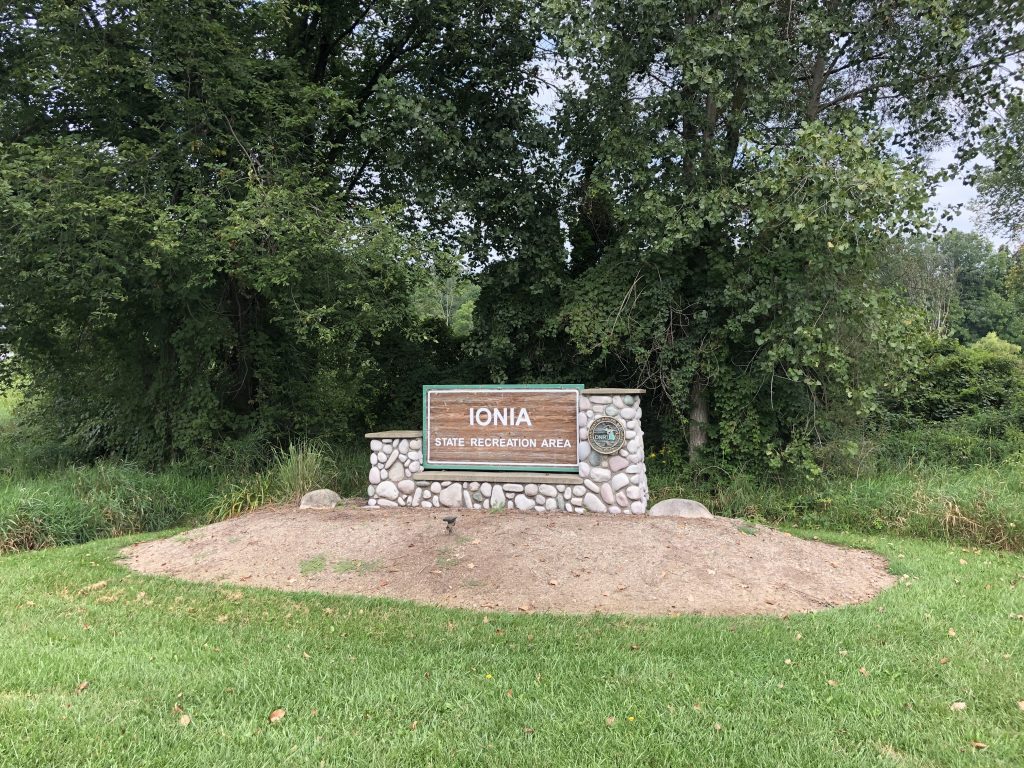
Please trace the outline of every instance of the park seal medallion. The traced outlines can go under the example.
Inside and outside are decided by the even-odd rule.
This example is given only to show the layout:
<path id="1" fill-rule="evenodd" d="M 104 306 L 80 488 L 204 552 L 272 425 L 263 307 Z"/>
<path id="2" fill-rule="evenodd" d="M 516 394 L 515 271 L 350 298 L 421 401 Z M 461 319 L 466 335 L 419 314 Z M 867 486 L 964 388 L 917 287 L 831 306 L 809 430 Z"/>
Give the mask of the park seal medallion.
<path id="1" fill-rule="evenodd" d="M 617 453 L 623 446 L 625 442 L 625 426 L 618 420 L 609 416 L 602 416 L 591 422 L 588 431 L 588 442 L 596 452 L 608 455 Z"/>

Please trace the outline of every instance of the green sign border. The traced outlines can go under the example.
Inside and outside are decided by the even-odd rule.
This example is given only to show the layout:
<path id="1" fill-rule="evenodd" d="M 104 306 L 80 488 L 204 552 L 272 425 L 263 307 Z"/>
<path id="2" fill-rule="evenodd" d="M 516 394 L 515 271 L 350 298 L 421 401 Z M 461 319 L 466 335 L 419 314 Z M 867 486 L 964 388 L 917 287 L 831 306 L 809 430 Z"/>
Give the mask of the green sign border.
<path id="1" fill-rule="evenodd" d="M 579 474 L 578 465 L 574 467 L 528 466 L 524 465 L 440 464 L 427 462 L 427 441 L 429 436 L 427 425 L 427 395 L 430 390 L 486 390 L 575 389 L 581 393 L 586 386 L 582 384 L 517 384 L 483 385 L 446 384 L 442 385 L 422 385 L 422 438 L 423 460 L 422 465 L 424 469 L 437 470 L 487 471 L 504 472 L 545 472 L 569 474 Z"/>

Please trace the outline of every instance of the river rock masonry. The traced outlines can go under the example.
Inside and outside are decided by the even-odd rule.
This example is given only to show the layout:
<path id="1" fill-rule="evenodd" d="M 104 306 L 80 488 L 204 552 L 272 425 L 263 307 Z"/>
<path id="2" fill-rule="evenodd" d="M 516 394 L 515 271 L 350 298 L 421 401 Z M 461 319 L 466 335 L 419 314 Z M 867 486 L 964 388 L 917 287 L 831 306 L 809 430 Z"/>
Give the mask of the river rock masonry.
<path id="1" fill-rule="evenodd" d="M 649 497 L 645 464 L 640 398 L 644 390 L 622 389 L 584 389 L 579 398 L 577 425 L 579 435 L 577 472 L 489 472 L 446 470 L 424 471 L 422 431 L 416 430 L 368 433 L 371 455 L 367 494 L 370 507 L 399 507 L 497 509 L 512 508 L 523 511 L 605 512 L 616 514 L 646 514 Z M 610 416 L 619 420 L 625 428 L 625 442 L 615 454 L 607 455 L 594 450 L 588 441 L 588 424 L 602 416 Z"/>

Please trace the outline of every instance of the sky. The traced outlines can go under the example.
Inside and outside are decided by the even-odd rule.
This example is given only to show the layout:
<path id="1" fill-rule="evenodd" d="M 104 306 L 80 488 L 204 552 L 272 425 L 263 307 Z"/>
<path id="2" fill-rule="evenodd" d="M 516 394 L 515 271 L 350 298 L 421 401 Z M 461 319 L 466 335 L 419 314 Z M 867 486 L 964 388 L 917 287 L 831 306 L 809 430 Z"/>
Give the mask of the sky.
<path id="1" fill-rule="evenodd" d="M 1009 241 L 991 232 L 983 229 L 975 212 L 971 211 L 966 205 L 975 198 L 975 191 L 965 183 L 962 176 L 939 185 L 931 201 L 933 206 L 939 211 L 960 204 L 960 210 L 946 226 L 950 229 L 979 232 L 996 244 L 1003 244 Z M 931 156 L 935 168 L 948 164 L 953 160 L 954 148 L 951 146 L 938 151 Z"/>

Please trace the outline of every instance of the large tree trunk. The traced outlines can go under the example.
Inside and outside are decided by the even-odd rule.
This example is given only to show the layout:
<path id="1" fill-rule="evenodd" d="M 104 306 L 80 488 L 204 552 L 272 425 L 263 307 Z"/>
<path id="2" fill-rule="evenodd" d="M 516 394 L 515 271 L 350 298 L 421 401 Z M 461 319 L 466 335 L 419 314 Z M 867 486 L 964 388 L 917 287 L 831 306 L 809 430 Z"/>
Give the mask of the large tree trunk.
<path id="1" fill-rule="evenodd" d="M 699 373 L 694 377 L 690 393 L 689 432 L 688 446 L 690 463 L 698 460 L 708 441 L 707 430 L 709 418 L 709 408 L 707 386 L 707 381 Z"/>

